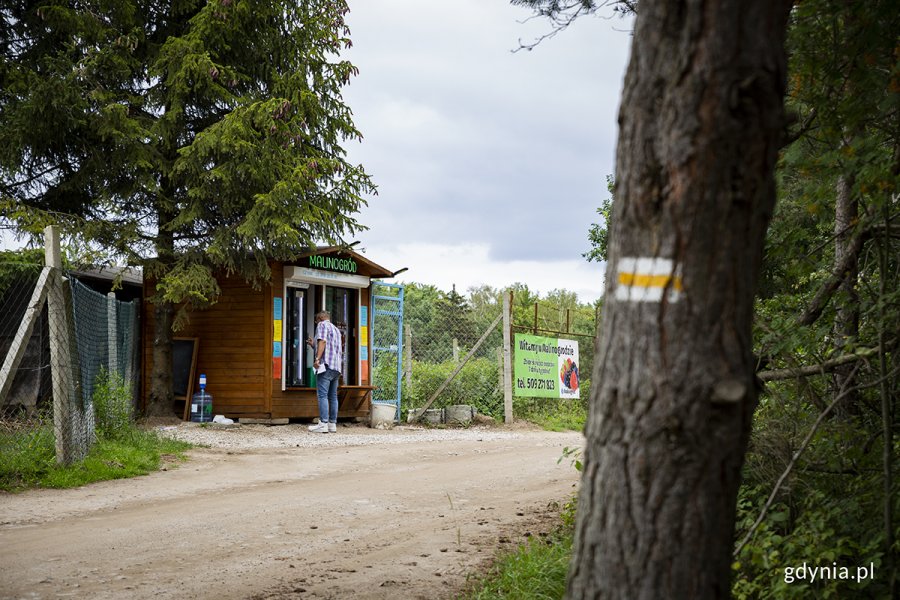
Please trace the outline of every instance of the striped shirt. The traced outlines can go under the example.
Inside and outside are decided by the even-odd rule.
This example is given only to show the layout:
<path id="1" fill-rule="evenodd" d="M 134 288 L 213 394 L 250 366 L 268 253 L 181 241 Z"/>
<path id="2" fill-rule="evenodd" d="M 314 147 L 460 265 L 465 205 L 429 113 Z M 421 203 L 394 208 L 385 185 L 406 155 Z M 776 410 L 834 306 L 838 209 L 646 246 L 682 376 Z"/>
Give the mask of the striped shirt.
<path id="1" fill-rule="evenodd" d="M 325 340 L 325 348 L 320 364 L 324 364 L 328 368 L 335 370 L 339 372 L 342 370 L 342 356 L 341 335 L 339 330 L 327 319 L 318 323 L 316 327 L 316 347 L 318 347 L 318 340 Z"/>

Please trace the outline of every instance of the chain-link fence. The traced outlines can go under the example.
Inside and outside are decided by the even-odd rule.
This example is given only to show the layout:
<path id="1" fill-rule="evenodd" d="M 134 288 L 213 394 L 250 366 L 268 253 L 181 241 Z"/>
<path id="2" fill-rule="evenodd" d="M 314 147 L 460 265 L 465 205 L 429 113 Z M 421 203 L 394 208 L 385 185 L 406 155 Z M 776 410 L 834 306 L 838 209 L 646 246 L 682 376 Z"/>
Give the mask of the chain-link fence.
<path id="1" fill-rule="evenodd" d="M 429 409 L 440 410 L 455 405 L 469 405 L 479 413 L 503 421 L 503 393 L 502 328 L 497 321 L 503 307 L 496 302 L 475 307 L 454 290 L 449 293 L 425 294 L 407 294 L 404 315 L 404 336 L 403 387 L 404 409 L 409 410 L 423 407 L 434 398 Z"/>
<path id="2" fill-rule="evenodd" d="M 545 411 L 555 403 L 560 407 L 577 402 L 581 411 L 587 411 L 591 384 L 590 377 L 593 369 L 594 355 L 594 341 L 600 309 L 592 305 L 578 304 L 574 295 L 563 292 L 554 297 L 539 300 L 526 296 L 514 296 L 512 307 L 512 334 L 527 334 L 546 337 L 578 341 L 579 354 L 578 369 L 578 398 L 556 400 L 543 397 L 514 397 L 514 407 L 516 416 L 528 417 L 536 412 Z M 515 357 L 516 346 L 513 342 L 512 352 Z"/>
<path id="3" fill-rule="evenodd" d="M 467 298 L 453 290 L 447 293 L 427 285 L 411 284 L 405 287 L 402 315 L 403 333 L 398 332 L 399 316 L 390 316 L 391 306 L 380 306 L 378 296 L 374 298 L 376 359 L 374 367 L 375 401 L 386 401 L 397 396 L 397 349 L 402 348 L 401 376 L 402 416 L 406 417 L 409 411 L 426 407 L 438 412 L 454 405 L 471 405 L 477 412 L 501 420 L 505 418 L 504 409 L 502 310 L 504 291 L 488 288 L 472 290 Z M 579 304 L 574 294 L 559 292 L 547 299 L 540 299 L 526 292 L 512 296 L 510 320 L 513 332 L 579 341 L 580 398 L 513 397 L 513 407 L 516 418 L 531 418 L 537 412 L 558 411 L 585 412 L 590 386 L 589 376 L 593 361 L 593 341 L 598 312 L 596 306 Z M 433 422 L 434 415 L 426 415 L 425 422 Z M 514 343 L 511 350 L 514 363 L 515 349 Z"/>
<path id="4" fill-rule="evenodd" d="M 374 381 L 373 402 L 380 404 L 390 404 L 399 408 L 402 401 L 402 391 L 400 383 L 400 365 L 403 351 L 401 339 L 403 319 L 404 301 L 403 286 L 374 282 L 372 289 L 371 307 L 372 313 L 372 344 L 373 356 L 371 360 Z"/>
<path id="5" fill-rule="evenodd" d="M 6 262 L 0 264 L 0 400 L 0 476 L 7 483 L 14 483 L 20 473 L 44 469 L 55 463 L 68 464 L 84 458 L 94 440 L 94 387 L 111 373 L 133 384 L 136 379 L 138 319 L 137 303 L 124 303 L 93 290 L 58 270 L 35 264 Z"/>

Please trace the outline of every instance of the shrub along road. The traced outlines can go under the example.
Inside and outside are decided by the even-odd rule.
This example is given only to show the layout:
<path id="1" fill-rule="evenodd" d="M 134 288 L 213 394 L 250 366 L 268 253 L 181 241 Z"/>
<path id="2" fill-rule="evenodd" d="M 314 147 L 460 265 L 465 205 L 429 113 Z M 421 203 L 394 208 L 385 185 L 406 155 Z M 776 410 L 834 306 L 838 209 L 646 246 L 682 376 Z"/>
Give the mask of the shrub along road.
<path id="1" fill-rule="evenodd" d="M 582 445 L 581 434 L 536 431 L 525 428 L 495 429 L 458 438 L 394 441 L 410 432 L 375 432 L 362 427 L 340 427 L 347 440 L 370 439 L 364 444 L 336 446 L 337 437 L 304 433 L 305 427 L 290 426 L 301 441 L 317 435 L 331 443 L 317 447 L 291 445 L 287 435 L 283 447 L 204 448 L 189 452 L 189 461 L 145 477 L 101 483 L 71 490 L 38 490 L 0 498 L 0 598 L 292 598 L 452 598 L 496 553 L 548 528 L 557 512 L 549 506 L 569 499 L 579 476 L 566 459 L 558 463 L 563 448 Z"/>

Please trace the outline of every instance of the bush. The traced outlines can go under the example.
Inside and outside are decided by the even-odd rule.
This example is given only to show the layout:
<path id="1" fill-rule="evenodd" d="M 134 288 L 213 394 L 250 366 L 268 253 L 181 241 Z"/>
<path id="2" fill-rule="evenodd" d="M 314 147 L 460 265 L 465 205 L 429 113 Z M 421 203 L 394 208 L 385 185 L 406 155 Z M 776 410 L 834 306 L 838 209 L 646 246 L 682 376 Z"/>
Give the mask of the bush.
<path id="1" fill-rule="evenodd" d="M 864 518 L 857 503 L 829 498 L 821 492 L 812 489 L 795 510 L 782 503 L 773 505 L 751 540 L 742 550 L 733 565 L 734 574 L 733 595 L 737 599 L 792 598 L 876 598 L 889 596 L 884 584 L 885 577 L 879 577 L 882 562 L 881 537 L 873 533 L 858 530 Z M 743 486 L 739 495 L 737 521 L 737 540 L 741 539 L 757 516 L 766 499 L 762 489 Z M 858 582 L 828 575 L 811 582 L 808 574 L 806 579 L 788 577 L 785 569 L 796 569 L 803 566 L 825 568 L 832 574 L 845 567 L 855 576 L 857 567 L 867 567 L 874 563 L 874 576 Z"/>
<path id="2" fill-rule="evenodd" d="M 499 382 L 499 368 L 495 359 L 487 358 L 472 358 L 447 386 L 432 406 L 436 408 L 457 404 L 473 405 L 478 412 L 499 419 L 503 419 L 503 397 Z M 402 407 L 404 414 L 413 409 L 422 407 L 457 368 L 459 364 L 451 360 L 439 363 L 412 361 L 412 383 L 404 379 L 402 385 Z M 385 361 L 373 371 L 373 383 L 382 390 L 375 395 L 375 399 L 390 399 L 396 386 L 396 374 L 395 365 Z"/>
<path id="3" fill-rule="evenodd" d="M 499 372 L 496 360 L 485 358 L 472 358 L 462 369 L 444 390 L 439 398 L 440 406 L 459 404 L 473 405 L 479 413 L 502 419 L 503 396 L 499 384 Z M 415 409 L 423 406 L 439 387 L 454 371 L 458 366 L 456 362 L 430 363 L 414 361 L 412 368 L 412 385 L 404 384 L 404 402 L 407 409 Z"/>
<path id="4" fill-rule="evenodd" d="M 95 414 L 95 427 L 96 435 L 99 440 L 111 440 L 120 439 L 131 434 L 135 428 L 131 392 L 123 377 L 117 372 L 110 373 L 102 368 L 96 379 L 93 398 L 93 402 Z"/>
<path id="5" fill-rule="evenodd" d="M 456 404 L 465 404 L 474 406 L 478 413 L 487 415 L 499 420 L 503 420 L 503 393 L 500 383 L 500 367 L 495 358 L 472 358 L 447 386 L 431 407 L 438 408 Z M 579 383 L 579 399 L 524 398 L 514 397 L 514 412 L 517 417 L 535 422 L 550 430 L 582 430 L 586 421 L 591 383 L 588 378 Z M 412 383 L 404 379 L 402 383 L 402 408 L 404 416 L 410 410 L 422 407 L 459 365 L 453 360 L 437 363 L 414 360 L 412 364 Z M 385 360 L 373 370 L 373 384 L 381 390 L 375 394 L 375 399 L 393 399 L 396 386 L 396 364 Z"/>

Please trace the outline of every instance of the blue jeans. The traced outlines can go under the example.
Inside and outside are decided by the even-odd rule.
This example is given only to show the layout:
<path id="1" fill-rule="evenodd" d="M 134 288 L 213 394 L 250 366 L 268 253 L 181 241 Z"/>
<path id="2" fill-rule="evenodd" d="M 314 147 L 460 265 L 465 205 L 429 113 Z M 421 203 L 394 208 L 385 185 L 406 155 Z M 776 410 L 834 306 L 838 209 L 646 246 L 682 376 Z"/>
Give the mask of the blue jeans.
<path id="1" fill-rule="evenodd" d="M 320 423 L 336 423 L 338 411 L 338 404 L 337 391 L 340 372 L 334 369 L 326 368 L 325 372 L 317 375 L 317 392 Z"/>

